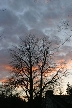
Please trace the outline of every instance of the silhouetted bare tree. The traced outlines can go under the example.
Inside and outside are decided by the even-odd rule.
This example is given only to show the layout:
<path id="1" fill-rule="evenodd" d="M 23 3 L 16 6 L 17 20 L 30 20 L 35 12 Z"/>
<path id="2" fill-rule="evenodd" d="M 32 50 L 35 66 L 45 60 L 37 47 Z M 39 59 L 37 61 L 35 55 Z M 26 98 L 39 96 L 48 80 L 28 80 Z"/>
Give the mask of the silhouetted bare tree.
<path id="1" fill-rule="evenodd" d="M 20 45 L 15 47 L 12 49 L 10 49 L 11 61 L 10 63 L 12 68 L 12 72 L 11 76 L 12 75 L 10 79 L 9 80 L 10 85 L 12 85 L 13 89 L 17 87 L 17 88 L 20 87 L 24 90 L 23 91 L 28 99 L 30 99 L 30 103 L 32 103 L 33 98 L 39 94 L 42 99 L 42 94 L 47 87 L 47 85 L 56 83 L 56 82 L 60 77 L 61 79 L 61 74 L 60 75 L 59 77 L 59 73 L 61 73 L 62 73 L 62 68 L 57 69 L 59 70 L 54 69 L 57 68 L 56 65 L 53 60 L 54 54 L 53 56 L 53 51 L 51 51 L 51 43 L 48 37 L 38 38 L 37 39 L 34 35 L 30 35 L 25 38 L 26 39 L 21 39 L 21 41 Z M 55 71 L 57 72 L 52 72 Z"/>

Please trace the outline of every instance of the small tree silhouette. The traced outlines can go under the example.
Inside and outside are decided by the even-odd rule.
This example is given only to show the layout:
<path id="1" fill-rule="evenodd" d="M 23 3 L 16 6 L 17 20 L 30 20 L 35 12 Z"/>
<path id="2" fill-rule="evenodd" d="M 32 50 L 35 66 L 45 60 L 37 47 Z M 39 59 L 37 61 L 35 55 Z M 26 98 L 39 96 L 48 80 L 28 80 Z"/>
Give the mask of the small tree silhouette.
<path id="1" fill-rule="evenodd" d="M 68 82 L 66 91 L 68 95 L 72 95 L 72 86 L 68 83 L 70 82 Z"/>

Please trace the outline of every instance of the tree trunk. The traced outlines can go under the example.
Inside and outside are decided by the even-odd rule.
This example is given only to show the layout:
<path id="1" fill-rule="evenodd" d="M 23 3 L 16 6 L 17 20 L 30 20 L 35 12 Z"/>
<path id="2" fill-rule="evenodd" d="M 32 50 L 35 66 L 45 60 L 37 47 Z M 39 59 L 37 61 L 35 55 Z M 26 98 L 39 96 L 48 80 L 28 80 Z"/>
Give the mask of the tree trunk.
<path id="1" fill-rule="evenodd" d="M 31 52 L 30 55 L 30 108 L 32 108 L 33 104 L 33 84 L 32 71 L 32 65 L 31 56 Z"/>
<path id="2" fill-rule="evenodd" d="M 42 82 L 43 84 L 42 80 L 43 82 L 42 76 L 42 72 L 41 70 L 41 75 L 40 86 L 40 103 L 42 108 Z"/>
<path id="3" fill-rule="evenodd" d="M 42 73 L 41 71 L 41 76 L 40 87 L 40 96 L 42 99 Z"/>
<path id="4" fill-rule="evenodd" d="M 41 75 L 40 86 L 40 103 L 42 106 L 42 82 L 43 84 L 42 80 L 43 82 L 42 76 L 42 72 L 41 70 Z"/>
<path id="5" fill-rule="evenodd" d="M 30 108 L 32 108 L 33 100 L 33 79 L 31 77 L 30 82 Z"/>

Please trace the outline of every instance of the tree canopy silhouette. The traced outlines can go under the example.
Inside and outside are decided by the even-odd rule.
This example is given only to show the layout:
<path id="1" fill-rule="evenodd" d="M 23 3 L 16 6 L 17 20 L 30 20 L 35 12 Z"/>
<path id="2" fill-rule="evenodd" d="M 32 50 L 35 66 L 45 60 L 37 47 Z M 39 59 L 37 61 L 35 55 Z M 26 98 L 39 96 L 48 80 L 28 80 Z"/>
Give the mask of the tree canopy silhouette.
<path id="1" fill-rule="evenodd" d="M 63 68 L 60 67 L 57 71 L 56 68 L 57 68 L 56 65 L 53 60 L 54 54 L 52 50 L 51 52 L 51 46 L 52 44 L 49 38 L 48 37 L 44 37 L 40 38 L 34 36 L 34 35 L 30 35 L 25 38 L 26 39 L 21 39 L 21 41 L 20 45 L 16 46 L 12 49 L 10 49 L 11 60 L 10 64 L 12 68 L 12 72 L 11 76 L 8 81 L 10 83 L 7 85 L 10 85 L 11 89 L 12 90 L 17 87 L 17 88 L 21 87 L 24 93 L 25 97 L 29 99 L 31 104 L 32 104 L 32 101 L 34 97 L 39 96 L 42 98 L 42 95 L 47 88 L 49 84 L 51 85 L 57 82 L 58 79 L 61 78 L 61 74 L 59 77 L 59 73 L 62 73 L 62 71 Z"/>

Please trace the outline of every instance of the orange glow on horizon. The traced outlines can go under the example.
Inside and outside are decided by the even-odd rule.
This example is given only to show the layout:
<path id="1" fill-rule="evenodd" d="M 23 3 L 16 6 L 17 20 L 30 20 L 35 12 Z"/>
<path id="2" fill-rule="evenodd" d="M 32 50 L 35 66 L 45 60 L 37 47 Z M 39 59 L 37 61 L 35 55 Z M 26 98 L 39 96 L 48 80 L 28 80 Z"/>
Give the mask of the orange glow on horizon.
<path id="1" fill-rule="evenodd" d="M 7 70 L 12 70 L 12 67 L 8 65 L 6 65 L 5 68 Z"/>
<path id="2" fill-rule="evenodd" d="M 0 82 L 2 82 L 3 83 L 7 81 L 7 79 L 1 79 Z"/>
<path id="3" fill-rule="evenodd" d="M 72 69 L 72 60 L 70 60 L 66 63 L 63 62 L 66 60 L 63 59 L 55 61 L 58 63 L 55 68 L 49 68 L 47 72 L 46 70 L 44 74 L 45 78 L 48 77 L 54 73 L 58 71 L 57 70 L 61 68 L 66 69 Z M 4 65 L 0 66 L 0 68 L 3 68 L 7 73 L 7 71 L 11 71 L 12 69 L 12 67 L 8 65 Z M 32 71 L 34 71 L 38 69 L 38 66 L 34 66 L 33 68 L 32 66 Z M 4 79 L 0 80 L 0 82 L 6 82 L 7 80 L 8 79 Z M 37 80 L 37 79 L 36 78 L 36 80 Z"/>

